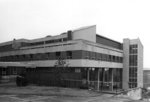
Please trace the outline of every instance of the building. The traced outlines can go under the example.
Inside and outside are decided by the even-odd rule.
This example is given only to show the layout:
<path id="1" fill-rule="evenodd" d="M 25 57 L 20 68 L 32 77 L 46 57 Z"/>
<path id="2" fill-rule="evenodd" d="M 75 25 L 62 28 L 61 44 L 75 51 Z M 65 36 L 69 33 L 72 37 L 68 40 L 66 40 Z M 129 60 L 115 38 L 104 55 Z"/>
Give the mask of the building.
<path id="1" fill-rule="evenodd" d="M 143 71 L 143 87 L 145 88 L 149 88 L 150 86 L 150 69 L 149 68 L 145 68 Z"/>
<path id="2" fill-rule="evenodd" d="M 74 30 L 70 30 L 57 36 L 47 36 L 43 38 L 30 40 L 24 39 L 15 40 L 6 42 L 0 44 L 0 58 L 1 74 L 2 76 L 14 74 L 18 73 L 18 69 L 22 69 L 26 70 L 29 82 L 41 85 L 48 85 L 55 86 L 60 85 L 66 87 L 87 87 L 93 88 L 97 90 L 112 91 L 119 89 L 125 89 L 139 87 L 143 87 L 143 47 L 139 39 L 134 39 L 132 40 L 128 39 L 124 39 L 122 43 L 113 40 L 100 35 L 96 34 L 96 26 L 95 25 L 86 27 Z M 17 66 L 15 65 L 17 62 Z M 9 63 L 15 63 L 13 64 Z"/>

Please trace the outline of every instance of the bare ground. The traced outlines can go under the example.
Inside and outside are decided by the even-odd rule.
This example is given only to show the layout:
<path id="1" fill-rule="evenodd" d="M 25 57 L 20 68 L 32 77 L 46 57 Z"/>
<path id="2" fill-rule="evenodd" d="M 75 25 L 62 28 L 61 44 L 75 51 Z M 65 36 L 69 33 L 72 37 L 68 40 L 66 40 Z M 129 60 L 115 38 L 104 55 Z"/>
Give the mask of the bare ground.
<path id="1" fill-rule="evenodd" d="M 0 102 L 129 102 L 134 101 L 127 98 L 125 98 L 115 97 L 114 94 L 109 94 L 98 92 L 86 90 L 79 89 L 67 88 L 50 87 L 42 86 L 34 86 L 32 85 L 24 87 L 18 87 L 13 83 L 11 84 L 1 84 L 0 87 Z M 143 101 L 139 101 L 137 102 L 141 102 Z"/>

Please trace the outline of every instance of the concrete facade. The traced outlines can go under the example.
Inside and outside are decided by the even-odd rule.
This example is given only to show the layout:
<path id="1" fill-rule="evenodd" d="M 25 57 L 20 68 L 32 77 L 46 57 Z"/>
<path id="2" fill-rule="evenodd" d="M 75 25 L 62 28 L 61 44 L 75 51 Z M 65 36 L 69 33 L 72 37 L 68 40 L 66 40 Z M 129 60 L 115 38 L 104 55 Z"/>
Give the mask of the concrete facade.
<path id="1" fill-rule="evenodd" d="M 123 46 L 123 52 L 124 50 L 123 57 L 124 55 L 123 64 L 123 87 L 124 89 L 128 89 L 129 87 L 129 83 L 128 85 L 129 81 L 129 50 L 130 40 L 128 39 L 124 39 L 123 42 L 124 43 Z"/>
<path id="2" fill-rule="evenodd" d="M 149 88 L 150 86 L 150 69 L 148 68 L 147 68 L 143 70 L 143 83 L 144 87 L 143 85 L 144 88 Z"/>
<path id="3" fill-rule="evenodd" d="M 97 43 L 96 42 L 96 25 L 92 25 L 94 26 L 89 26 L 87 30 L 87 27 L 80 28 L 75 30 L 73 30 L 72 37 L 73 40 L 78 39 L 83 39 L 89 41 Z"/>
<path id="4" fill-rule="evenodd" d="M 133 74 L 137 74 L 137 75 L 133 77 L 138 81 L 134 82 L 137 84 L 137 87 L 143 87 L 143 46 L 140 41 L 139 39 L 134 39 L 132 40 L 128 39 L 124 39 L 123 45 L 123 49 L 124 53 L 123 52 L 124 57 L 123 64 L 123 87 L 124 89 L 128 89 L 129 88 L 129 84 L 133 82 L 130 82 L 129 78 L 130 76 L 129 74 L 130 72 Z M 137 57 L 135 60 L 134 58 L 134 62 L 137 63 L 137 65 L 131 65 L 129 64 L 133 62 L 130 62 L 130 56 L 136 56 L 134 57 L 138 56 Z M 132 48 L 137 50 L 136 53 L 132 53 L 129 51 L 133 49 L 130 49 L 132 45 L 137 45 L 137 48 Z M 132 68 L 136 68 L 136 71 L 135 72 L 132 73 L 131 71 L 130 69 L 134 69 Z"/>

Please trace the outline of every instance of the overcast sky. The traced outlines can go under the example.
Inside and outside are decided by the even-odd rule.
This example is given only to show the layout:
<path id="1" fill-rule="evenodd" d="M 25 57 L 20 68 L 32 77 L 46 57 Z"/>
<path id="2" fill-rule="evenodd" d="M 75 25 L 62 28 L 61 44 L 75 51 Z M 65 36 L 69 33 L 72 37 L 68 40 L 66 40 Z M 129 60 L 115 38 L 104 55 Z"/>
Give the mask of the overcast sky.
<path id="1" fill-rule="evenodd" d="M 57 35 L 68 30 L 75 29 L 84 26 L 97 25 L 97 33 L 115 40 L 121 42 L 123 41 L 123 38 L 128 38 L 133 39 L 139 37 L 144 47 L 144 68 L 150 68 L 149 56 L 150 48 L 150 40 L 149 36 L 150 32 L 150 0 L 0 0 L 0 42 L 3 42 L 13 40 L 14 38 L 18 39 L 22 38 L 31 39 L 44 37 L 48 35 Z"/>

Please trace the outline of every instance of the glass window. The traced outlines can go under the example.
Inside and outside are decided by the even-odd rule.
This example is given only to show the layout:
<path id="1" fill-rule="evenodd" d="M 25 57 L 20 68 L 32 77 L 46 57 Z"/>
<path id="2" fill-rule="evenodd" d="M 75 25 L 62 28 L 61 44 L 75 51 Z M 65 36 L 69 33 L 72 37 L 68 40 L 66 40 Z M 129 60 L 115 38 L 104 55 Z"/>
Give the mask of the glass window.
<path id="1" fill-rule="evenodd" d="M 33 54 L 30 54 L 29 56 L 30 60 L 33 60 Z"/>
<path id="2" fill-rule="evenodd" d="M 63 41 L 67 41 L 67 38 L 63 38 Z"/>
<path id="3" fill-rule="evenodd" d="M 2 68 L 2 75 L 6 75 L 6 68 Z"/>
<path id="4" fill-rule="evenodd" d="M 90 53 L 87 51 L 85 51 L 85 58 L 88 59 L 89 59 Z"/>
<path id="5" fill-rule="evenodd" d="M 18 74 L 17 73 L 17 68 L 14 67 L 12 73 L 14 75 Z"/>
<path id="6" fill-rule="evenodd" d="M 119 62 L 119 58 L 120 57 L 116 56 L 116 62 Z"/>
<path id="7" fill-rule="evenodd" d="M 114 82 L 121 82 L 122 80 L 122 69 L 113 69 Z"/>
<path id="8" fill-rule="evenodd" d="M 96 57 L 96 53 L 94 52 L 92 52 L 92 59 L 95 59 Z"/>
<path id="9" fill-rule="evenodd" d="M 46 59 L 50 59 L 50 53 L 46 53 L 45 58 Z"/>
<path id="10" fill-rule="evenodd" d="M 136 54 L 137 53 L 137 49 L 138 45 L 130 45 L 129 51 L 130 49 L 129 53 L 130 51 L 130 54 Z"/>
<path id="11" fill-rule="evenodd" d="M 57 59 L 59 59 L 61 55 L 61 52 L 56 52 L 56 55 L 55 55 Z"/>
<path id="12" fill-rule="evenodd" d="M 75 68 L 75 73 L 80 73 L 81 71 L 81 69 L 77 68 Z"/>
<path id="13" fill-rule="evenodd" d="M 104 54 L 102 54 L 102 60 L 105 61 L 106 61 L 106 55 Z"/>
<path id="14" fill-rule="evenodd" d="M 137 66 L 137 55 L 130 55 L 129 58 L 129 65 L 132 66 Z"/>
<path id="15" fill-rule="evenodd" d="M 113 62 L 115 62 L 115 56 L 113 56 Z"/>
<path id="16" fill-rule="evenodd" d="M 100 52 L 98 55 L 98 60 L 102 60 L 102 54 Z"/>
<path id="17" fill-rule="evenodd" d="M 113 56 L 109 55 L 109 59 L 107 59 L 111 62 L 112 61 L 112 57 Z"/>
<path id="18" fill-rule="evenodd" d="M 72 51 L 67 51 L 67 59 L 72 59 Z"/>
<path id="19" fill-rule="evenodd" d="M 49 40 L 45 42 L 46 44 L 50 43 L 54 43 L 54 41 L 53 40 Z"/>

